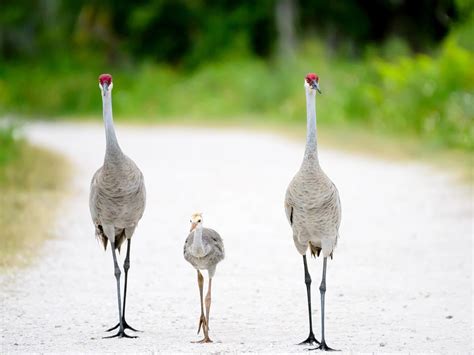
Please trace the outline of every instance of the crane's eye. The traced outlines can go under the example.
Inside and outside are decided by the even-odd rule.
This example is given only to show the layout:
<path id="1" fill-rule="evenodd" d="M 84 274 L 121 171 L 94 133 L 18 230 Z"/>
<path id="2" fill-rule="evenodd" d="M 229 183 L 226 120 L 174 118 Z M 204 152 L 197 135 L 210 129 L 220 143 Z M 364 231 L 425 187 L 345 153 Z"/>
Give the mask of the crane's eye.
<path id="1" fill-rule="evenodd" d="M 202 221 L 199 219 L 198 222 L 199 223 Z"/>
<path id="2" fill-rule="evenodd" d="M 192 223 L 192 220 L 190 220 L 190 223 Z"/>

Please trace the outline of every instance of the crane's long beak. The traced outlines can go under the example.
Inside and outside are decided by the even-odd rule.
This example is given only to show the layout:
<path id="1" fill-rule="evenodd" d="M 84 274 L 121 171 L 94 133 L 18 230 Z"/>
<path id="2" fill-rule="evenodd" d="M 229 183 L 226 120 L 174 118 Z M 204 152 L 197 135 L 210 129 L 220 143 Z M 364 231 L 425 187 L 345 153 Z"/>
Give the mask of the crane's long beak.
<path id="1" fill-rule="evenodd" d="M 191 225 L 190 232 L 192 232 L 196 227 L 197 225 L 198 224 L 193 222 Z"/>
<path id="2" fill-rule="evenodd" d="M 103 83 L 102 87 L 104 92 L 107 92 L 109 87 L 107 83 Z"/>
<path id="3" fill-rule="evenodd" d="M 320 90 L 318 82 L 315 80 L 313 80 L 311 84 L 312 88 L 316 90 L 321 94 L 322 94 L 321 90 Z"/>

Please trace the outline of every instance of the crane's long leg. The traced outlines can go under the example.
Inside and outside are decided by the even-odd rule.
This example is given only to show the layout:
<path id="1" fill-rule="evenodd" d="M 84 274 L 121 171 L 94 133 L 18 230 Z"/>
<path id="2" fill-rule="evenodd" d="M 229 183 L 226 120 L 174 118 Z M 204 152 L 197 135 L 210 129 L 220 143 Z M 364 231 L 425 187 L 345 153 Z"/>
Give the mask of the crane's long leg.
<path id="1" fill-rule="evenodd" d="M 212 341 L 209 337 L 209 318 L 211 302 L 211 291 L 212 283 L 212 279 L 210 276 L 209 280 L 208 291 L 205 299 L 206 313 L 206 319 L 207 335 L 203 340 L 202 342 L 212 342 Z"/>
<path id="2" fill-rule="evenodd" d="M 201 313 L 198 328 L 198 334 L 200 333 L 201 327 L 202 327 L 204 334 L 204 339 L 200 341 L 197 341 L 197 343 L 205 342 L 203 341 L 208 338 L 208 333 L 207 320 L 204 314 L 203 292 L 203 289 L 204 279 L 200 271 L 198 269 L 197 274 L 198 278 L 198 282 L 200 297 Z"/>
<path id="3" fill-rule="evenodd" d="M 301 345 L 307 344 L 311 345 L 316 344 L 314 343 L 319 344 L 319 341 L 315 338 L 312 327 L 312 321 L 311 298 L 311 277 L 309 273 L 307 264 L 306 255 L 303 255 L 304 270 L 305 276 L 305 281 L 307 292 L 308 311 L 309 317 L 309 335 L 307 339 L 300 343 L 298 344 Z"/>
<path id="4" fill-rule="evenodd" d="M 321 329 L 322 333 L 321 342 L 319 346 L 316 349 L 327 351 L 335 351 L 337 350 L 331 348 L 326 344 L 325 339 L 325 303 L 326 281 L 326 273 L 327 261 L 327 257 L 324 257 L 323 263 L 323 267 L 322 280 L 320 285 L 321 303 Z"/>
<path id="5" fill-rule="evenodd" d="M 133 331 L 138 331 L 132 327 L 127 323 L 125 319 L 126 301 L 127 294 L 128 276 L 128 271 L 130 267 L 130 254 L 131 240 L 130 237 L 127 241 L 127 250 L 126 257 L 124 261 L 125 281 L 124 286 L 124 290 L 123 311 L 123 319 L 122 317 L 124 329 L 129 329 Z"/>
<path id="6" fill-rule="evenodd" d="M 128 336 L 124 331 L 122 320 L 121 302 L 120 287 L 120 280 L 121 272 L 117 262 L 116 254 L 115 249 L 115 242 L 111 242 L 111 248 L 113 257 L 114 265 L 114 272 L 116 280 L 117 290 L 118 307 L 119 313 L 119 329 L 118 333 L 112 336 L 106 337 L 105 338 L 122 337 L 133 338 L 137 338 L 133 336 Z"/>
<path id="7" fill-rule="evenodd" d="M 126 257 L 124 261 L 125 280 L 124 289 L 123 309 L 122 320 L 123 328 L 125 329 L 129 329 L 136 332 L 139 331 L 135 329 L 128 324 L 125 319 L 126 301 L 127 294 L 128 276 L 128 271 L 130 267 L 130 256 L 131 238 L 127 239 L 127 248 Z M 106 332 L 112 331 L 113 330 L 119 328 L 120 324 L 121 323 L 117 323 L 114 327 L 107 329 Z"/>

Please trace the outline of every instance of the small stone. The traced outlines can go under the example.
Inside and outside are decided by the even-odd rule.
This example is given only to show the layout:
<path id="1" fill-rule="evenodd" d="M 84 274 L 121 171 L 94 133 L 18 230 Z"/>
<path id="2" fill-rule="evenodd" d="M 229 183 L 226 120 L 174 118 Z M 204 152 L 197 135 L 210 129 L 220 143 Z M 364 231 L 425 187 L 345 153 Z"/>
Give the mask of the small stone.
<path id="1" fill-rule="evenodd" d="M 381 347 L 385 347 L 386 344 L 383 342 L 382 342 L 378 345 Z"/>
<path id="2" fill-rule="evenodd" d="M 454 317 L 452 315 L 448 315 L 447 317 L 446 315 L 446 319 L 451 319 Z"/>

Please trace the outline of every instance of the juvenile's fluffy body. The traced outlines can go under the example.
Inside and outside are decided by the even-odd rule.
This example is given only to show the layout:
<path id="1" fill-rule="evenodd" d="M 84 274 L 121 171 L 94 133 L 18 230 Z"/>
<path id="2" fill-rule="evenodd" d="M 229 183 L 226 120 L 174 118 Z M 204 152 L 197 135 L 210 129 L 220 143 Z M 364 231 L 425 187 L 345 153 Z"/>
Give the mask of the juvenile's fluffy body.
<path id="1" fill-rule="evenodd" d="M 196 251 L 196 250 L 193 246 L 195 233 L 199 232 L 195 229 L 189 233 L 184 245 L 184 257 L 196 270 L 208 270 L 210 279 L 214 276 L 217 264 L 224 259 L 225 253 L 223 241 L 219 234 L 215 230 L 208 228 L 202 228 L 202 238 L 203 250 Z"/>

